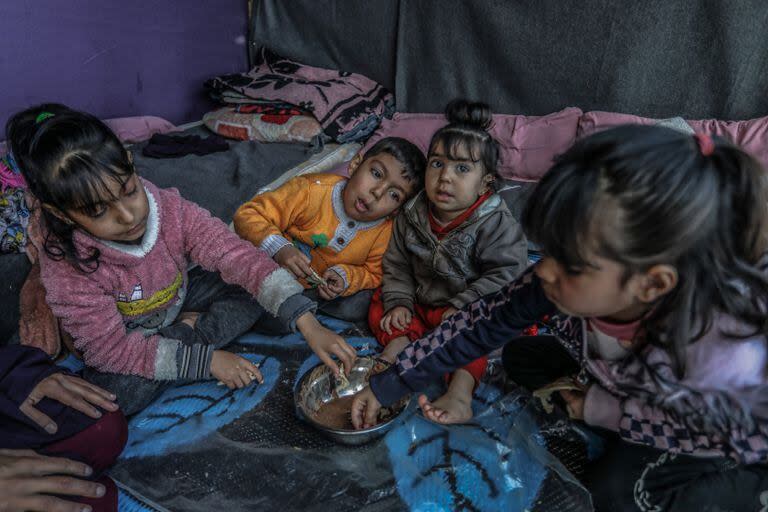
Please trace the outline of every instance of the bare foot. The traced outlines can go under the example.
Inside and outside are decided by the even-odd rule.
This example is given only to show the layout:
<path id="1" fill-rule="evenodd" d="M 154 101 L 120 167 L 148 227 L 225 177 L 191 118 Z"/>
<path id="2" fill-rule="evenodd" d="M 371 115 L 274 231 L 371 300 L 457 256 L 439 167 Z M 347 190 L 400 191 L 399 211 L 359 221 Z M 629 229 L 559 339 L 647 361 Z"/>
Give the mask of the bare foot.
<path id="1" fill-rule="evenodd" d="M 447 392 L 433 402 L 429 401 L 425 395 L 419 395 L 418 402 L 424 415 L 428 419 L 437 423 L 446 424 L 466 423 L 474 416 L 471 405 L 474 382 L 473 378 L 466 370 L 459 369 L 454 374 Z"/>
<path id="2" fill-rule="evenodd" d="M 404 336 L 401 336 L 390 341 L 388 345 L 384 348 L 379 357 L 390 363 L 394 363 L 396 360 L 398 355 L 410 342 L 408 338 Z"/>
<path id="3" fill-rule="evenodd" d="M 177 321 L 188 325 L 192 328 L 194 328 L 200 314 L 199 312 L 182 312 L 177 316 Z"/>

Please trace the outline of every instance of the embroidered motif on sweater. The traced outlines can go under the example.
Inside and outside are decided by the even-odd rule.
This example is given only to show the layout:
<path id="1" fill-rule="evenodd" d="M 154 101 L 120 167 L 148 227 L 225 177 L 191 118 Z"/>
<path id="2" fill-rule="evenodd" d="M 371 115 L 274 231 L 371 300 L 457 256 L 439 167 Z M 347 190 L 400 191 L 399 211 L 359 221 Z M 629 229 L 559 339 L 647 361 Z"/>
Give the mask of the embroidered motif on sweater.
<path id="1" fill-rule="evenodd" d="M 176 296 L 183 283 L 183 276 L 179 271 L 174 280 L 169 286 L 158 291 L 144 300 L 140 284 L 137 284 L 132 292 L 130 299 L 126 300 L 126 296 L 122 293 L 118 295 L 117 308 L 123 316 L 136 316 L 146 314 L 165 305 Z"/>

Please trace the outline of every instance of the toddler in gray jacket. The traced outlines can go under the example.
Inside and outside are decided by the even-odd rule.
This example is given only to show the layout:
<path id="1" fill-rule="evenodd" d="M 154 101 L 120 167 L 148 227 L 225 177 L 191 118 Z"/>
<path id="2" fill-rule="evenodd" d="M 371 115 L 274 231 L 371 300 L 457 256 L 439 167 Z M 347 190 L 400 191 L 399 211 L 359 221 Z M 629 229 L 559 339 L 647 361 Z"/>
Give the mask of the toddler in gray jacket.
<path id="1" fill-rule="evenodd" d="M 369 324 L 380 344 L 385 347 L 380 357 L 391 363 L 409 342 L 420 338 L 458 310 L 484 296 L 496 292 L 519 275 L 527 266 L 527 243 L 520 226 L 493 187 L 499 153 L 498 142 L 487 132 L 492 113 L 487 105 L 457 100 L 448 105 L 446 112 L 449 124 L 436 132 L 430 143 L 424 189 L 406 205 L 396 220 L 390 242 L 383 261 L 383 286 L 373 297 L 369 314 Z M 433 403 L 441 412 L 437 420 L 443 423 L 467 422 L 472 416 L 471 402 L 473 390 L 485 371 L 487 360 L 484 356 L 448 376 L 448 390 Z"/>

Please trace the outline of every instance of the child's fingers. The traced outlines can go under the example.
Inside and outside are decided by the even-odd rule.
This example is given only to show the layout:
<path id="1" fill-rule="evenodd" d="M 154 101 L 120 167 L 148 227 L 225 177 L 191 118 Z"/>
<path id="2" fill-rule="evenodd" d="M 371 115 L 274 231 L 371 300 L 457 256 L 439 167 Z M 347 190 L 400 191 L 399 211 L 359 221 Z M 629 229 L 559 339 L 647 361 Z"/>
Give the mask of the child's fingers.
<path id="1" fill-rule="evenodd" d="M 300 279 L 305 278 L 311 274 L 311 272 L 308 272 L 303 269 L 296 260 L 292 260 L 294 261 L 289 262 L 290 269 L 295 276 Z"/>
<path id="2" fill-rule="evenodd" d="M 242 388 L 246 387 L 250 385 L 252 381 L 246 370 L 244 369 L 240 369 L 237 376 L 238 388 Z"/>
<path id="3" fill-rule="evenodd" d="M 357 352 L 355 348 L 349 345 L 345 340 L 342 345 L 342 349 L 347 353 L 350 359 L 350 364 L 346 366 L 346 372 L 348 376 L 357 358 Z"/>
<path id="4" fill-rule="evenodd" d="M 390 326 L 391 322 L 391 315 L 387 315 L 381 320 L 380 325 L 380 327 L 389 335 L 391 335 L 391 330 Z"/>
<path id="5" fill-rule="evenodd" d="M 324 285 L 320 285 L 317 289 L 318 289 L 318 293 L 321 298 L 325 300 L 331 300 L 330 294 L 329 294 Z"/>
<path id="6" fill-rule="evenodd" d="M 363 424 L 363 428 L 368 428 L 373 427 L 377 423 L 379 408 L 369 401 L 365 409 Z"/>
<path id="7" fill-rule="evenodd" d="M 318 351 L 316 354 L 323 363 L 331 370 L 335 377 L 339 377 L 340 371 L 339 367 L 333 360 L 327 352 L 323 351 Z"/>
<path id="8" fill-rule="evenodd" d="M 331 352 L 336 355 L 338 359 L 344 363 L 345 372 L 348 376 L 354 362 L 356 355 L 354 351 L 350 355 L 350 353 L 343 345 L 339 344 L 332 347 Z"/>
<path id="9" fill-rule="evenodd" d="M 304 276 L 308 276 L 312 275 L 312 268 L 311 270 L 309 259 L 301 253 L 300 257 L 295 260 L 296 265 L 304 275 Z"/>
<path id="10" fill-rule="evenodd" d="M 247 360 L 243 360 L 245 361 L 245 368 L 246 374 L 249 380 L 249 384 L 252 380 L 256 380 L 260 384 L 262 384 L 264 380 L 259 368 L 257 365 Z"/>
<path id="11" fill-rule="evenodd" d="M 443 410 L 436 407 L 428 400 L 426 396 L 422 394 L 418 399 L 418 403 L 421 409 L 424 416 L 429 420 L 437 423 L 441 423 L 442 416 L 444 416 L 446 411 Z"/>
<path id="12" fill-rule="evenodd" d="M 364 399 L 360 396 L 356 396 L 353 401 L 351 408 L 351 420 L 354 428 L 358 430 L 362 428 L 363 424 L 364 411 L 366 407 L 366 403 Z"/>
<path id="13" fill-rule="evenodd" d="M 297 279 L 301 279 L 303 276 L 299 274 L 298 268 L 295 267 L 292 262 L 286 262 L 283 268 L 284 268 L 288 271 Z"/>

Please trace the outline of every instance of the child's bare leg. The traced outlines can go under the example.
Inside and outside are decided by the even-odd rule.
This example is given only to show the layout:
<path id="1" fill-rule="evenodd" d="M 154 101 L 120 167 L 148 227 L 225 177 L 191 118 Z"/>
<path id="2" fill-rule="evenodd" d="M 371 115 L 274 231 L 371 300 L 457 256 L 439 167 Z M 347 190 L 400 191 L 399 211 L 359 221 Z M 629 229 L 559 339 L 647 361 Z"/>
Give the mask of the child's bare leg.
<path id="1" fill-rule="evenodd" d="M 454 373 L 450 382 L 447 392 L 433 402 L 429 402 L 425 395 L 419 396 L 419 404 L 426 418 L 437 423 L 448 424 L 469 422 L 473 415 L 471 404 L 475 381 L 471 374 L 463 369 L 458 369 Z"/>
<path id="2" fill-rule="evenodd" d="M 398 354 L 411 342 L 406 336 L 401 336 L 391 340 L 384 349 L 381 353 L 379 357 L 391 363 L 394 363 L 396 359 Z"/>

